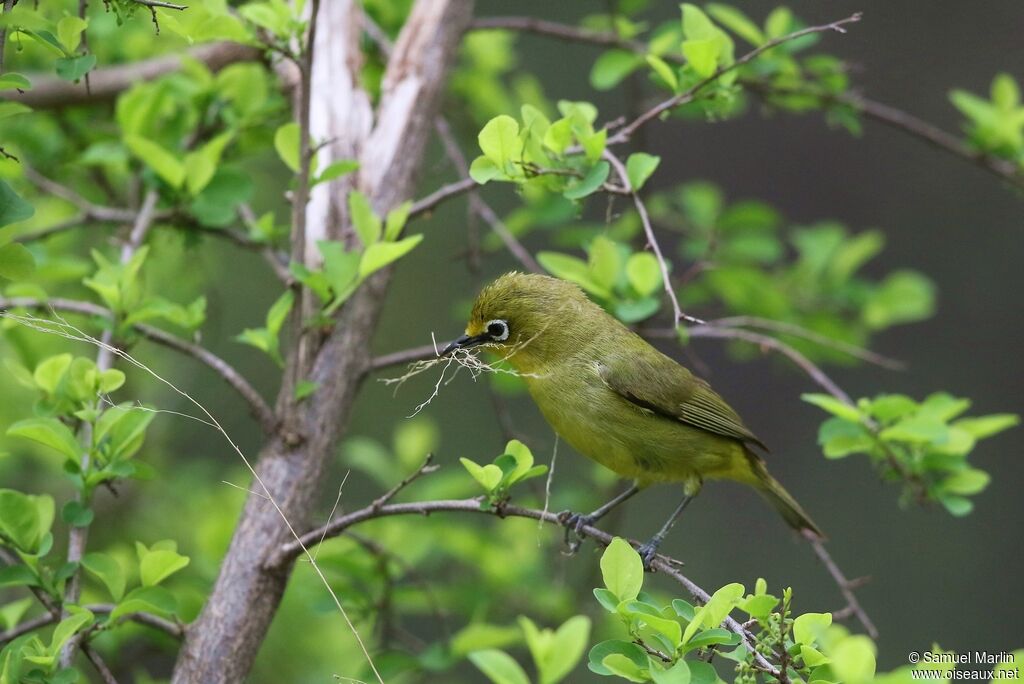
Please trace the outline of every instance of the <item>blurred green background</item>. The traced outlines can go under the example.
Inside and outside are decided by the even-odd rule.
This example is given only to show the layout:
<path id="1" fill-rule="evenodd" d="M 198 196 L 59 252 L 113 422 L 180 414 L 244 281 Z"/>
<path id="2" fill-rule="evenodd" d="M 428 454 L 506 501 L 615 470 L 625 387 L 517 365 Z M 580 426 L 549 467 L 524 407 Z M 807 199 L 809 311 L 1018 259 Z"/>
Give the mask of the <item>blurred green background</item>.
<path id="1" fill-rule="evenodd" d="M 758 115 L 756 104 L 744 118 L 718 123 L 673 121 L 654 124 L 635 145 L 663 157 L 652 188 L 668 188 L 693 179 L 719 184 L 731 199 L 764 199 L 798 224 L 835 218 L 858 230 L 876 226 L 886 233 L 888 246 L 868 271 L 910 267 L 929 275 L 939 286 L 938 312 L 931 320 L 882 333 L 872 348 L 910 363 L 903 373 L 874 368 L 833 369 L 834 378 L 854 397 L 892 390 L 920 398 L 938 388 L 975 399 L 975 413 L 1024 412 L 1021 306 L 1024 198 L 977 168 L 905 135 L 867 121 L 863 138 L 828 128 L 820 116 Z M 900 509 L 894 487 L 883 485 L 862 460 L 825 461 L 815 440 L 822 413 L 799 400 L 800 392 L 815 391 L 809 380 L 775 358 L 738 363 L 715 340 L 695 340 L 694 351 L 710 370 L 708 378 L 771 448 L 770 468 L 830 535 L 829 549 L 848 575 L 873 577 L 857 594 L 880 629 L 879 670 L 906 664 L 906 652 L 926 650 L 934 642 L 956 651 L 1020 648 L 1022 603 L 1013 588 L 1024 572 L 1020 538 L 1024 509 L 1018 483 L 1024 476 L 1015 430 L 983 444 L 971 458 L 994 477 L 970 516 L 955 520 L 937 507 Z M 791 2 L 794 12 L 810 23 L 827 22 L 863 9 L 865 18 L 845 36 L 826 35 L 827 50 L 848 60 L 864 93 L 956 132 L 959 117 L 946 98 L 951 87 L 984 92 L 996 71 L 1024 76 L 1020 34 L 1024 19 L 1019 2 L 841 2 Z M 124 488 L 117 498 L 101 497 L 92 543 L 100 547 L 133 536 L 150 541 L 174 537 L 194 560 L 185 579 L 196 610 L 227 543 L 244 495 L 221 481 L 248 487 L 246 474 L 225 442 L 203 426 L 168 414 L 155 423 L 143 456 L 157 467 L 157 479 Z M 839 609 L 843 599 L 812 553 L 750 491 L 712 482 L 665 543 L 663 551 L 685 561 L 688 575 L 707 589 L 764 576 L 772 587 L 794 586 L 798 612 Z M 464 268 L 465 200 L 455 200 L 412 227 L 427 238 L 397 269 L 375 345 L 381 354 L 460 335 L 463 311 L 479 286 L 515 265 L 505 254 L 487 254 L 480 275 Z M 211 240 L 194 247 L 160 233 L 156 244 L 178 256 L 148 277 L 182 297 L 199 294 L 201 282 L 210 301 L 204 343 L 236 364 L 269 398 L 279 371 L 265 356 L 232 340 L 243 328 L 258 325 L 279 290 L 260 259 Z M 604 620 L 590 594 L 598 557 L 590 543 L 573 559 L 558 553 L 559 531 L 486 518 L 472 523 L 492 530 L 475 557 L 493 581 L 521 582 L 522 592 L 550 592 L 549 614 L 537 619 L 555 625 L 576 609 Z M 323 591 L 301 563 L 252 681 L 326 681 L 331 673 L 359 671 L 351 639 Z M 468 549 L 474 542 L 441 519 L 414 520 L 396 541 L 462 551 L 457 563 L 434 554 L 418 570 L 426 582 L 437 582 L 439 601 L 459 605 L 449 629 L 465 627 L 465 614 L 508 625 L 536 604 L 457 588 L 481 581 Z M 483 383 L 459 375 L 415 420 L 439 426 L 438 462 L 455 474 L 461 456 L 485 462 L 501 451 L 505 440 Z M 607 117 L 631 109 L 628 88 L 596 94 L 586 80 L 597 49 L 524 34 L 517 41 L 521 69 L 536 75 L 549 97 L 593 100 Z M 248 454 L 256 455 L 261 435 L 243 408 L 204 368 L 143 344 L 137 355 L 208 405 Z M 366 384 L 347 433 L 390 445 L 394 431 L 431 392 L 437 377 L 427 373 L 395 390 L 371 378 Z M 563 443 L 559 448 L 551 508 L 589 508 L 601 498 L 584 493 L 618 487 Z M 678 491 L 659 486 L 643 493 L 609 524 L 624 534 L 642 538 L 656 528 L 676 503 Z M 18 458 L 22 445 L 0 441 L 0 483 L 33 491 L 52 487 L 53 473 L 40 459 Z M 550 460 L 555 438 L 527 397 L 508 399 L 511 421 L 542 463 Z M 523 14 L 571 22 L 600 3 L 501 2 L 479 1 L 477 15 Z M 119 667 L 165 674 L 174 653 L 137 640 L 118 656 Z M 283 217 L 282 168 L 269 162 L 255 169 L 257 212 L 276 208 Z M 323 481 L 320 512 L 326 520 L 355 451 L 373 453 L 366 441 L 342 448 Z M 353 509 L 380 494 L 381 485 L 357 469 L 344 486 L 342 505 Z M 181 399 L 135 376 L 128 393 L 167 410 L 187 410 Z M 421 195 L 455 175 L 435 142 L 424 168 Z M 3 376 L 0 425 L 24 416 L 26 394 Z M 439 636 L 437 622 L 426 608 L 405 624 L 414 638 L 429 644 Z M 483 191 L 499 214 L 520 206 L 510 185 Z M 341 542 L 324 556 L 341 574 L 353 559 Z M 474 669 L 438 675 L 438 681 L 481 681 Z M 10 331 L 42 349 L 60 346 L 31 332 Z M 475 128 L 457 130 L 464 149 L 475 153 Z M 659 3 L 651 19 L 677 16 L 675 3 Z M 420 492 L 472 492 L 448 481 Z M 743 9 L 757 18 L 774 4 L 750 1 Z M 136 17 L 132 35 L 147 36 L 146 17 Z M 581 668 L 569 681 L 600 680 Z M 677 595 L 677 588 L 656 577 L 653 585 Z M 545 246 L 540 235 L 525 240 L 534 251 Z M 384 524 L 371 529 L 384 540 L 391 534 Z M 339 582 L 343 590 L 359 591 L 357 582 Z"/>

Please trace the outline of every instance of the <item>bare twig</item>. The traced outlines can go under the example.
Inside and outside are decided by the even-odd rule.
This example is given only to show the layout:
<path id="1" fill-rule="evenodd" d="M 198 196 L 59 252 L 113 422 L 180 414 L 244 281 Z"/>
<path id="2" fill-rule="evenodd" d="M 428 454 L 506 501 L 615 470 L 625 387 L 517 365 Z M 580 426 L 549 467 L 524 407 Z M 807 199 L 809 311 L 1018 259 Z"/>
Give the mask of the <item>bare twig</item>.
<path id="1" fill-rule="evenodd" d="M 639 194 L 631 185 L 626 168 L 618 158 L 606 149 L 603 156 L 614 168 L 624 188 L 630 193 L 644 229 L 648 244 L 657 259 L 661 273 L 664 289 L 669 298 L 673 308 L 673 326 L 678 325 L 681 320 L 699 324 L 705 323 L 704 321 L 686 314 L 682 310 L 672 284 L 667 263 L 658 242 L 645 205 Z"/>
<path id="2" fill-rule="evenodd" d="M 643 42 L 625 39 L 613 33 L 596 31 L 527 16 L 499 16 L 478 18 L 470 25 L 470 30 L 508 30 L 526 32 L 552 37 L 572 42 L 577 42 L 605 47 L 615 47 L 644 55 L 649 50 Z"/>
<path id="3" fill-rule="evenodd" d="M 426 345 L 380 356 L 373 359 L 367 371 L 378 370 L 398 365 L 402 365 L 418 361 L 434 358 L 438 355 L 438 351 L 436 347 L 432 345 Z"/>
<path id="4" fill-rule="evenodd" d="M 82 643 L 81 648 L 84 654 L 96 670 L 105 684 L 118 684 L 117 680 L 110 669 L 105 662 L 94 649 L 90 643 Z"/>
<path id="5" fill-rule="evenodd" d="M 857 618 L 872 638 L 877 638 L 879 632 L 860 604 L 854 593 L 855 583 L 848 580 L 828 553 L 820 539 L 814 534 L 804 531 L 803 535 L 811 545 L 816 555 L 828 571 L 846 600 L 849 609 Z"/>
<path id="6" fill-rule="evenodd" d="M 373 501 L 370 506 L 372 510 L 379 510 L 390 501 L 402 490 L 421 476 L 429 474 L 437 470 L 439 466 L 432 465 L 433 453 L 427 455 L 424 461 L 417 470 L 406 477 L 391 489 Z"/>
<path id="7" fill-rule="evenodd" d="M 902 370 L 906 369 L 906 364 L 899 360 L 890 358 L 867 349 L 837 340 L 792 323 L 754 316 L 732 316 L 707 321 L 712 325 L 719 328 L 748 327 L 765 329 L 805 339 L 821 346 L 831 348 L 861 360 L 892 370 Z"/>
<path id="8" fill-rule="evenodd" d="M 410 219 L 431 211 L 447 199 L 469 192 L 477 188 L 478 184 L 472 178 L 465 178 L 443 186 L 429 195 L 421 199 L 414 202 L 410 210 L 409 215 Z"/>
<path id="9" fill-rule="evenodd" d="M 4 26 L 0 28 L 0 73 L 3 73 L 7 28 Z M 14 0 L 3 0 L 2 8 L 2 12 L 5 13 L 9 12 L 13 8 Z"/>
<path id="10" fill-rule="evenodd" d="M 242 396 L 264 429 L 268 434 L 274 430 L 276 423 L 273 412 L 261 396 L 243 376 L 227 362 L 203 347 L 180 338 L 153 326 L 140 324 L 133 327 L 139 334 L 151 341 L 192 357 L 209 367 Z M 38 310 L 53 310 L 98 317 L 110 321 L 114 320 L 110 310 L 88 302 L 58 298 L 46 300 L 24 297 L 18 298 L 0 298 L 0 312 L 9 309 L 22 308 Z"/>

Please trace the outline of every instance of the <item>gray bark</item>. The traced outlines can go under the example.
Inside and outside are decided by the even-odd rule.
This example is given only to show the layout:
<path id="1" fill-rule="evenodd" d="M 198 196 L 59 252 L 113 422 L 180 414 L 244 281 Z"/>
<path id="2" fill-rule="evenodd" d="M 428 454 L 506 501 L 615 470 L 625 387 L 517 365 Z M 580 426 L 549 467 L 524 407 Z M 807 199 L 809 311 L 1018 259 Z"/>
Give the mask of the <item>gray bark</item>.
<path id="1" fill-rule="evenodd" d="M 373 128 L 353 127 L 345 138 L 324 149 L 360 159 L 361 169 L 355 183 L 370 199 L 380 214 L 410 197 L 458 43 L 471 17 L 472 0 L 418 0 L 398 40 L 384 79 L 382 96 Z M 390 276 L 384 270 L 367 281 L 344 306 L 334 327 L 313 352 L 310 379 L 320 384 L 316 395 L 296 407 L 290 396 L 280 396 L 276 405 L 286 427 L 261 450 L 257 472 L 292 525 L 300 532 L 308 528 L 311 510 L 321 493 L 320 474 L 344 429 L 362 377 L 370 362 L 370 346 Z M 292 536 L 277 511 L 261 496 L 250 494 L 214 587 L 200 617 L 190 626 L 172 678 L 174 684 L 239 682 L 247 675 L 281 600 L 292 566 L 269 571 L 264 564 Z M 311 112 L 338 112 L 338 97 L 360 103 L 351 57 L 359 47 L 350 43 L 349 49 L 332 49 L 314 54 Z M 306 214 L 310 235 L 346 238 L 352 232 L 341 209 L 350 178 L 330 190 L 329 201 L 313 201 L 318 210 Z M 342 0 L 328 0 L 321 11 L 317 34 L 335 41 L 351 42 L 358 33 L 350 23 L 359 19 L 356 5 Z M 319 69 L 349 76 L 346 88 L 317 88 Z M 339 667 L 351 671 L 363 667 L 361 662 Z M 288 363 L 299 363 L 299 356 L 292 353 Z M 332 128 L 346 136 L 344 126 Z"/>

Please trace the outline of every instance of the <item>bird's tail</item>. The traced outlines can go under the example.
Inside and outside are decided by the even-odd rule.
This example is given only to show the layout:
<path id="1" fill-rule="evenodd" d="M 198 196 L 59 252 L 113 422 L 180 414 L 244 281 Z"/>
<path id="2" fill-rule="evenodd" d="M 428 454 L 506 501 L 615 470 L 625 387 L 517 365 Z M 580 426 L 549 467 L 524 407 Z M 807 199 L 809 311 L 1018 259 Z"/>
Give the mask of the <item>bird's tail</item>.
<path id="1" fill-rule="evenodd" d="M 781 515 L 790 526 L 799 532 L 807 531 L 812 534 L 819 540 L 824 541 L 826 536 L 789 492 L 767 472 L 760 460 L 755 457 L 751 459 L 754 472 L 757 480 L 756 487 L 762 495 Z"/>

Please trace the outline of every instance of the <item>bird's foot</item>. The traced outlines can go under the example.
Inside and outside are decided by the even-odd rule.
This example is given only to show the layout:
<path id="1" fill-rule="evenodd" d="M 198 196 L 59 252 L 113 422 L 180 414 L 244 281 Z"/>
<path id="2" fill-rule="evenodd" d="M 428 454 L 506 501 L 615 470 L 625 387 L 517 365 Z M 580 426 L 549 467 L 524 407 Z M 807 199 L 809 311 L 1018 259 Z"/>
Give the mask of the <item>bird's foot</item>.
<path id="1" fill-rule="evenodd" d="M 558 520 L 565 528 L 564 541 L 570 555 L 575 554 L 586 537 L 583 528 L 591 525 L 596 520 L 593 516 L 576 513 L 566 510 L 558 514 Z"/>
<path id="2" fill-rule="evenodd" d="M 648 572 L 652 571 L 651 564 L 654 559 L 657 555 L 657 550 L 662 540 L 654 538 L 642 545 L 637 549 L 642 561 L 644 570 Z"/>

